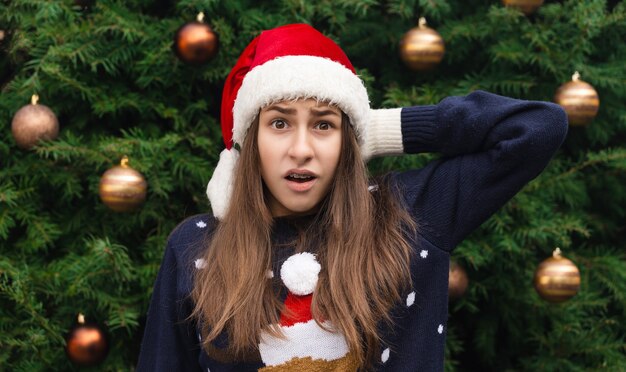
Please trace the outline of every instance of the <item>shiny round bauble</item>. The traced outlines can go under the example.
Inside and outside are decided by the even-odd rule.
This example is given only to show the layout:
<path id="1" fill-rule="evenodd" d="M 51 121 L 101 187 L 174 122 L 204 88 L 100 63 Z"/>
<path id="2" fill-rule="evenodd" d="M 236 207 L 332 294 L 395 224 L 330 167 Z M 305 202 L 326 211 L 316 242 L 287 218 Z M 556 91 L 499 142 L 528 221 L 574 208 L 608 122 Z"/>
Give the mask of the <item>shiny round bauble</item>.
<path id="1" fill-rule="evenodd" d="M 105 172 L 100 179 L 99 188 L 99 194 L 102 202 L 115 212 L 131 212 L 136 210 L 145 202 L 147 191 L 147 183 L 142 174 L 128 165 L 128 158 L 124 157 L 119 166 L 115 166 Z"/>
<path id="2" fill-rule="evenodd" d="M 177 57 L 183 61 L 189 64 L 197 65 L 206 63 L 216 55 L 219 45 L 218 37 L 209 25 L 202 22 L 204 15 L 200 13 L 197 21 L 187 23 L 182 26 L 176 31 L 174 39 L 173 49 Z"/>
<path id="3" fill-rule="evenodd" d="M 41 140 L 53 140 L 57 138 L 59 131 L 59 123 L 56 116 L 49 107 L 37 103 L 39 97 L 35 95 L 31 99 L 31 104 L 24 106 L 17 111 L 12 120 L 12 134 L 18 146 L 23 149 L 31 149 Z"/>
<path id="4" fill-rule="evenodd" d="M 9 32 L 8 32 L 4 30 L 0 29 L 0 53 L 2 52 L 4 48 L 8 43 L 9 36 Z"/>
<path id="5" fill-rule="evenodd" d="M 66 337 L 66 353 L 69 359 L 76 365 L 85 367 L 94 366 L 102 362 L 107 356 L 109 349 L 109 340 L 104 330 L 95 324 L 85 323 L 83 315 L 79 315 L 79 320 Z"/>
<path id="6" fill-rule="evenodd" d="M 435 30 L 426 26 L 426 20 L 422 17 L 419 22 L 419 26 L 411 29 L 404 35 L 400 43 L 400 54 L 401 58 L 406 65 L 413 70 L 424 71 L 430 70 L 436 67 L 441 61 L 445 52 L 445 47 L 443 39 Z"/>
<path id="7" fill-rule="evenodd" d="M 465 293 L 467 289 L 469 282 L 467 274 L 465 270 L 462 266 L 455 262 L 451 262 L 449 270 L 449 274 L 448 293 L 450 300 L 455 300 L 462 297 Z"/>
<path id="8" fill-rule="evenodd" d="M 563 107 L 567 114 L 569 124 L 573 126 L 584 126 L 590 123 L 595 117 L 599 109 L 600 100 L 597 91 L 589 84 L 581 80 L 577 71 L 573 76 L 571 81 L 564 84 L 559 87 L 555 94 L 554 101 L 558 104 Z"/>
<path id="9" fill-rule="evenodd" d="M 579 290 L 581 278 L 579 270 L 575 264 L 570 260 L 561 256 L 561 250 L 558 248 L 554 251 L 553 256 L 541 262 L 536 271 L 534 277 L 534 286 L 538 294 L 545 300 L 549 302 L 556 303 L 563 302 L 576 295 Z"/>
<path id="10" fill-rule="evenodd" d="M 529 15 L 533 13 L 543 4 L 544 0 L 502 0 L 502 2 L 505 6 L 510 7 L 517 8 L 526 15 Z"/>

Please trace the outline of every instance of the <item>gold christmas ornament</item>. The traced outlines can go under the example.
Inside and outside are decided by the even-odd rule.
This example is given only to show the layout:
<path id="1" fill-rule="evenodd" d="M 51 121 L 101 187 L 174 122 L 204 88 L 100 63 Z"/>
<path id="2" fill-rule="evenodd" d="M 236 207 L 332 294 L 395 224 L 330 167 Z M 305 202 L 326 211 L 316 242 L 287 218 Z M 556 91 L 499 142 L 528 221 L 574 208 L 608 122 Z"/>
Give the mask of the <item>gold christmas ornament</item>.
<path id="1" fill-rule="evenodd" d="M 538 294 L 544 299 L 549 302 L 556 303 L 563 302 L 574 296 L 578 291 L 580 287 L 580 273 L 578 268 L 573 262 L 566 258 L 562 257 L 560 248 L 556 248 L 553 253 L 553 256 L 543 261 L 538 267 L 534 276 L 534 286 Z"/>
<path id="2" fill-rule="evenodd" d="M 147 188 L 147 184 L 142 174 L 128 165 L 128 157 L 124 156 L 119 166 L 115 166 L 105 172 L 100 179 L 99 188 L 99 194 L 102 202 L 115 212 L 129 212 L 134 211 L 143 204 L 146 198 Z"/>
<path id="3" fill-rule="evenodd" d="M 502 2 L 505 6 L 510 7 L 516 8 L 523 12 L 525 15 L 529 15 L 533 13 L 543 4 L 544 0 L 502 0 Z"/>
<path id="4" fill-rule="evenodd" d="M 109 344 L 107 336 L 103 329 L 95 324 L 90 324 L 86 323 L 83 314 L 78 314 L 78 322 L 72 329 L 66 337 L 66 353 L 69 359 L 75 364 L 81 366 L 93 366 L 102 362 L 107 356 L 109 348 Z"/>
<path id="5" fill-rule="evenodd" d="M 467 274 L 464 268 L 456 262 L 451 262 L 449 270 L 449 285 L 448 292 L 450 300 L 456 300 L 464 295 L 468 287 L 469 281 Z"/>
<path id="6" fill-rule="evenodd" d="M 0 42 L 4 40 L 5 36 L 6 35 L 4 30 L 0 30 Z"/>
<path id="7" fill-rule="evenodd" d="M 442 37 L 434 29 L 427 27 L 425 18 L 421 16 L 418 27 L 413 28 L 404 35 L 400 43 L 400 56 L 404 63 L 411 69 L 422 71 L 433 69 L 439 64 L 443 57 L 445 52 L 445 45 Z"/>
<path id="8" fill-rule="evenodd" d="M 554 101 L 563 107 L 567 114 L 569 124 L 573 126 L 583 126 L 589 124 L 595 117 L 598 111 L 600 102 L 599 97 L 595 89 L 589 84 L 579 79 L 581 75 L 576 71 L 572 77 L 572 81 L 566 83 L 560 86 L 555 94 Z"/>
<path id="9" fill-rule="evenodd" d="M 187 63 L 197 65 L 205 63 L 215 56 L 218 50 L 219 44 L 217 36 L 210 26 L 203 22 L 204 18 L 204 14 L 202 12 L 197 15 L 197 21 L 186 23 L 177 30 L 175 34 L 173 48 L 175 53 L 178 58 Z"/>
<path id="10" fill-rule="evenodd" d="M 33 95 L 31 99 L 31 104 L 24 106 L 17 111 L 12 120 L 12 134 L 18 146 L 23 149 L 30 149 L 36 145 L 40 140 L 54 140 L 58 136 L 59 130 L 59 124 L 57 118 L 50 108 L 44 105 L 38 104 L 38 95 Z"/>

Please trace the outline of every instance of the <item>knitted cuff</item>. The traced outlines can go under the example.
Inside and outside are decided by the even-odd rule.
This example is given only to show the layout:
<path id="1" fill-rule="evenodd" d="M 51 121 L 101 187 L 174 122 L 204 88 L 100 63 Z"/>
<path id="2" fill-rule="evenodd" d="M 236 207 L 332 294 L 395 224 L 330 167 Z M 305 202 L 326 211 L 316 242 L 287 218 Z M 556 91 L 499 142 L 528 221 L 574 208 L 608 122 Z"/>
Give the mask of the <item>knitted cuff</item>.
<path id="1" fill-rule="evenodd" d="M 437 105 L 423 105 L 403 108 L 401 112 L 401 118 L 402 142 L 405 153 L 412 154 L 427 152 L 439 152 L 443 144 L 441 142 L 440 128 L 441 124 L 437 122 L 437 117 L 436 115 Z"/>
<path id="2" fill-rule="evenodd" d="M 401 108 L 395 108 L 393 109 L 384 109 L 370 110 L 370 122 L 367 128 L 366 137 L 364 142 L 361 147 L 363 158 L 367 160 L 374 157 L 393 155 L 400 155 L 404 153 L 403 148 L 401 121 Z"/>

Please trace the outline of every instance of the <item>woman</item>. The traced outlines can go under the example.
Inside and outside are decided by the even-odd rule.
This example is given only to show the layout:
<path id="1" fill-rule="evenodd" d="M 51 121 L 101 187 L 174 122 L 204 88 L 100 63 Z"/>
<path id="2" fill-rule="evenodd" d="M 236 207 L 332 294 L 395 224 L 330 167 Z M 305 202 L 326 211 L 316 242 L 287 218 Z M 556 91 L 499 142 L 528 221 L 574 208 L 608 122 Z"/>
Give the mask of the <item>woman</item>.
<path id="1" fill-rule="evenodd" d="M 226 146 L 207 189 L 213 214 L 194 216 L 181 223 L 171 235 L 153 295 L 138 370 L 282 371 L 337 370 L 442 371 L 447 313 L 447 283 L 450 252 L 477 227 L 543 170 L 567 133 L 566 114 L 555 104 L 511 99 L 479 91 L 464 97 L 448 97 L 436 105 L 371 111 L 366 90 L 345 54 L 335 43 L 307 25 L 298 24 L 265 31 L 248 45 L 226 80 L 222 104 L 222 130 Z M 391 174 L 369 184 L 365 162 L 372 157 L 425 152 L 440 152 L 443 156 L 421 169 Z"/>

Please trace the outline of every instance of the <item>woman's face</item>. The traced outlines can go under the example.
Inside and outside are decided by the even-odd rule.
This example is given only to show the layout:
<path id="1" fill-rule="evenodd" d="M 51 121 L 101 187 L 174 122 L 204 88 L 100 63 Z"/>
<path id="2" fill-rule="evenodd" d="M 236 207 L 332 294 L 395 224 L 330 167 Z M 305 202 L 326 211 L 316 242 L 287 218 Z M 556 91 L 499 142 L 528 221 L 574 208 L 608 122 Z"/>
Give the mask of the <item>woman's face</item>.
<path id="1" fill-rule="evenodd" d="M 307 214 L 315 209 L 328 192 L 338 164 L 341 147 L 341 136 L 342 114 L 339 109 L 311 99 L 292 101 L 283 101 L 261 108 L 259 119 L 258 142 L 262 177 L 270 193 L 269 206 L 274 217 L 289 215 Z"/>

